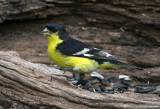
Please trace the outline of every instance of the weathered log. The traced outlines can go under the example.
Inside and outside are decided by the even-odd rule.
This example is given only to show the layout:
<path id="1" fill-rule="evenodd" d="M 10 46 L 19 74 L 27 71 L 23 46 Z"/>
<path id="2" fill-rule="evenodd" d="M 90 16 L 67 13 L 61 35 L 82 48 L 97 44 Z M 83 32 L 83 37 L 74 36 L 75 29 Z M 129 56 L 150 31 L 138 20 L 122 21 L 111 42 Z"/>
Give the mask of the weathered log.
<path id="1" fill-rule="evenodd" d="M 160 109 L 160 97 L 150 94 L 137 94 L 130 92 L 125 93 L 121 94 L 106 94 L 102 93 L 102 94 L 98 93 L 90 92 L 77 87 L 68 82 L 67 77 L 72 75 L 68 73 L 65 74 L 61 71 L 54 68 L 51 68 L 45 65 L 32 63 L 21 59 L 16 52 L 2 52 L 1 50 L 0 55 L 0 108 L 10 109 L 15 108 L 25 109 L 36 108 L 61 108 L 68 109 L 72 108 L 77 109 L 81 108 L 85 109 L 94 108 L 105 108 L 110 109 L 108 108 L 127 109 Z M 50 79 L 52 76 L 52 82 Z"/>

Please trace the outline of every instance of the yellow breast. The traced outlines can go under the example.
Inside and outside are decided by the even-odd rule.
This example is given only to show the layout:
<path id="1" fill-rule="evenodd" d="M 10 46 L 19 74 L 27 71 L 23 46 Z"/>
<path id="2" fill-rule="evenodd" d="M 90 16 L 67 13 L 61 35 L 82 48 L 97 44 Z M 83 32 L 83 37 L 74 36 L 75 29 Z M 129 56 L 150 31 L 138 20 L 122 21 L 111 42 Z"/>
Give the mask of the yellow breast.
<path id="1" fill-rule="evenodd" d="M 60 67 L 63 68 L 70 68 L 79 67 L 80 69 L 79 71 L 75 71 L 71 70 L 74 72 L 81 73 L 85 73 L 94 71 L 99 67 L 98 63 L 94 60 L 93 60 L 86 58 L 81 57 L 69 56 L 62 55 L 57 49 L 56 51 L 57 44 L 64 42 L 58 38 L 59 37 L 55 35 L 54 38 L 49 36 L 46 36 L 48 41 L 48 56 L 50 59 L 52 61 Z"/>
<path id="2" fill-rule="evenodd" d="M 69 56 L 65 56 L 61 54 L 57 51 L 52 49 L 52 48 L 50 45 L 48 48 L 48 55 L 50 59 L 51 60 L 60 67 L 63 68 L 72 68 L 79 67 L 80 69 L 79 71 L 75 71 L 71 70 L 71 71 L 79 73 L 84 73 L 91 72 L 97 70 L 98 66 L 99 66 L 97 62 L 96 61 L 85 58 L 79 57 Z"/>

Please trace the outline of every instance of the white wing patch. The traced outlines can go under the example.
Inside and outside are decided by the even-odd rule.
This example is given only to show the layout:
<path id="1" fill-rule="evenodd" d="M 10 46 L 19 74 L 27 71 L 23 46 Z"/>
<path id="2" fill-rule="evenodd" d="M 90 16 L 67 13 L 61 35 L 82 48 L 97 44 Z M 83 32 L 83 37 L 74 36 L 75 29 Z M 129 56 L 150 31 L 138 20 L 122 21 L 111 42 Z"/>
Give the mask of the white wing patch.
<path id="1" fill-rule="evenodd" d="M 114 57 L 114 56 L 106 52 L 102 51 L 101 50 L 98 54 L 101 56 L 108 57 Z"/>
<path id="2" fill-rule="evenodd" d="M 82 54 L 87 57 L 91 57 L 95 55 L 89 54 Z"/>
<path id="3" fill-rule="evenodd" d="M 88 48 L 84 48 L 83 50 L 73 54 L 74 55 L 82 55 L 91 50 Z"/>
<path id="4" fill-rule="evenodd" d="M 107 59 L 105 58 L 111 59 L 116 58 L 114 56 L 106 52 L 99 50 L 101 49 L 90 47 L 92 48 L 85 48 L 81 51 L 75 53 L 72 55 L 78 55 L 76 56 L 80 55 L 86 57 L 88 57 L 98 59 Z"/>

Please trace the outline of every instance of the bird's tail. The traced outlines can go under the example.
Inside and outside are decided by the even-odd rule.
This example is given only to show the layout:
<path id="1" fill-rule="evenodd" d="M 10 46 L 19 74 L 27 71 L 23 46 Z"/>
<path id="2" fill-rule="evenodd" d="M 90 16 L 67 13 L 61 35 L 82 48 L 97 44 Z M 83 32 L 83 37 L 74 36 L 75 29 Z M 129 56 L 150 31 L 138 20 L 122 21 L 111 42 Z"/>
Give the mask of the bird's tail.
<path id="1" fill-rule="evenodd" d="M 135 69 L 142 70 L 142 69 L 143 68 L 139 67 L 133 65 L 120 62 L 120 65 L 122 65 L 122 67 L 127 67 L 131 69 Z"/>
<path id="2" fill-rule="evenodd" d="M 107 60 L 101 60 L 102 65 L 101 63 L 100 68 L 105 68 L 118 67 L 126 67 L 132 69 L 137 69 L 142 70 L 142 68 L 132 65 L 125 63 L 115 60 L 109 60 L 111 59 Z M 99 62 L 100 62 L 100 61 L 99 60 Z M 103 62 L 102 63 L 102 61 L 103 61 Z"/>

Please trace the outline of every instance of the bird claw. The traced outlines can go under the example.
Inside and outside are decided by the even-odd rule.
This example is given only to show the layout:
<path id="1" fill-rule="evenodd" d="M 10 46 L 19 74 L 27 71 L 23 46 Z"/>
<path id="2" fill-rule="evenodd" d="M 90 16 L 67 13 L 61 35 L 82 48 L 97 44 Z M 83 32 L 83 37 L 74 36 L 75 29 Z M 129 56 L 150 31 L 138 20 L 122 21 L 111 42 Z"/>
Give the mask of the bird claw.
<path id="1" fill-rule="evenodd" d="M 69 79 L 71 83 L 75 85 L 79 85 L 84 78 L 85 75 L 83 74 L 75 73 L 71 72 L 73 73 L 73 77 L 70 77 Z"/>

